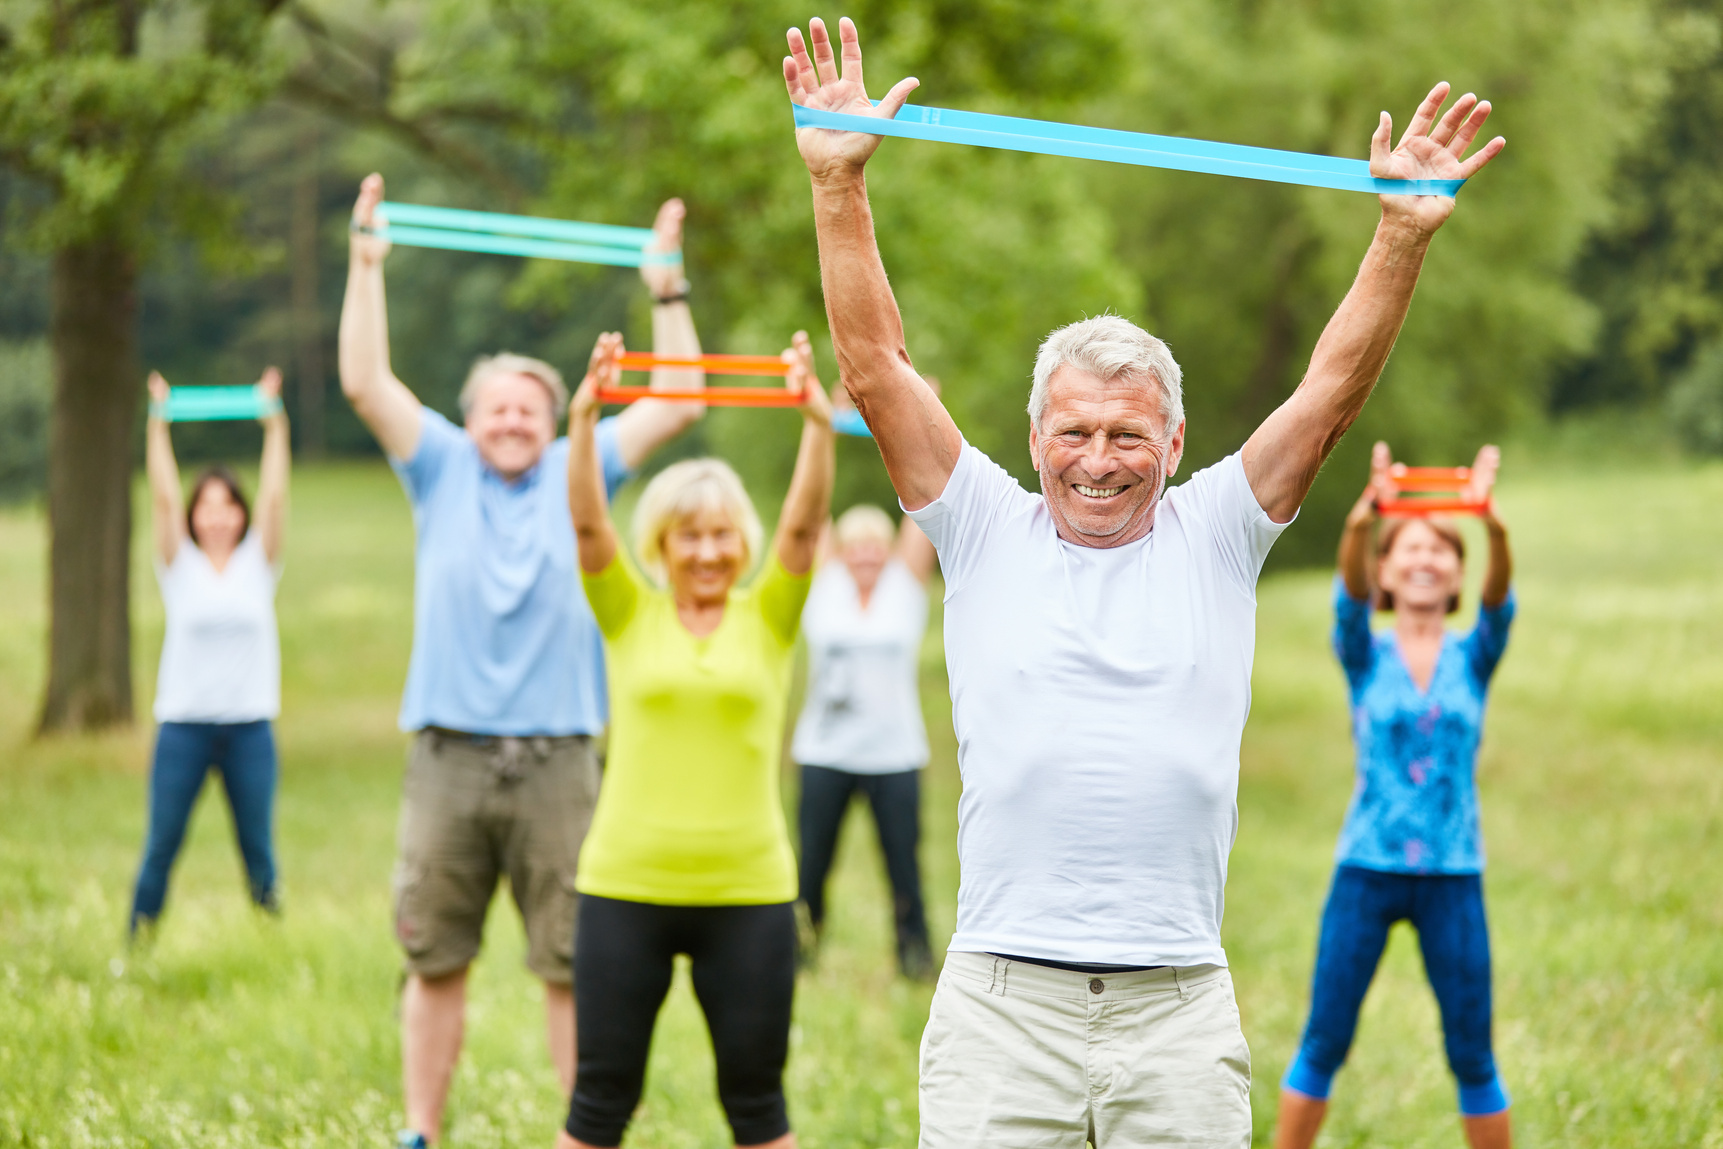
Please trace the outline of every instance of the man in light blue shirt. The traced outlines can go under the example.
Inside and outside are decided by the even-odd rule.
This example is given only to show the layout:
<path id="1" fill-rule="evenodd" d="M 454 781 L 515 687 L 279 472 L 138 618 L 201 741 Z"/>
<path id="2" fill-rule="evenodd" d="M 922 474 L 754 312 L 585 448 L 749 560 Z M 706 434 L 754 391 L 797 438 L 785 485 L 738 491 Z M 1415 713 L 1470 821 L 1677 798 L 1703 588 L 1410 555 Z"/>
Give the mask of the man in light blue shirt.
<path id="1" fill-rule="evenodd" d="M 606 723 L 605 681 L 599 633 L 580 586 L 567 496 L 569 443 L 555 432 L 568 396 L 559 371 L 542 361 L 507 353 L 476 362 L 459 396 L 464 428 L 425 408 L 390 369 L 383 271 L 389 244 L 372 232 L 383 181 L 374 174 L 364 181 L 355 211 L 339 346 L 342 389 L 386 451 L 412 503 L 416 532 L 414 643 L 400 715 L 402 729 L 417 732 L 408 763 L 395 885 L 395 920 L 408 974 L 401 1006 L 406 1125 L 398 1143 L 411 1149 L 435 1142 L 463 1037 L 466 971 L 479 951 L 487 908 L 504 874 L 526 926 L 529 968 L 545 982 L 549 1045 L 566 1095 L 574 1076 L 574 1006 L 570 991 L 575 921 L 574 869 L 598 791 L 599 769 L 589 741 Z M 696 402 L 646 400 L 599 424 L 595 433 L 611 493 L 651 452 L 699 418 L 705 407 Z M 654 352 L 683 356 L 701 354 L 679 261 L 641 267 L 653 298 Z M 683 206 L 672 199 L 659 210 L 653 251 L 680 251 Z M 701 371 L 655 370 L 651 386 L 669 392 L 698 390 L 705 383 Z"/>

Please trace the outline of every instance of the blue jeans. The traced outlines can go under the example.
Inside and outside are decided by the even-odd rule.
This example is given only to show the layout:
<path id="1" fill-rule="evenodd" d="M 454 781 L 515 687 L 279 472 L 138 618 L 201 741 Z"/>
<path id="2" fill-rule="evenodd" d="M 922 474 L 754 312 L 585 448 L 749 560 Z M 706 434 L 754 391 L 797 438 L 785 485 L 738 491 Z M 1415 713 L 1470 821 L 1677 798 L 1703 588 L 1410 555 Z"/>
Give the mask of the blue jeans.
<path id="1" fill-rule="evenodd" d="M 1497 1075 L 1491 1043 L 1492 1006 L 1490 954 L 1480 875 L 1428 875 L 1393 873 L 1343 865 L 1337 867 L 1323 916 L 1312 993 L 1311 1011 L 1301 1046 L 1283 1081 L 1284 1088 L 1318 1099 L 1327 1099 L 1334 1074 L 1345 1060 L 1355 1032 L 1359 1011 L 1394 922 L 1408 919 L 1417 932 L 1427 975 L 1439 1005 L 1449 1065 L 1458 1081 L 1460 1109 L 1468 1117 L 1504 1111 L 1510 1104 Z"/>
<path id="2" fill-rule="evenodd" d="M 273 911 L 276 901 L 276 877 L 272 843 L 272 809 L 277 773 L 276 753 L 270 721 L 231 724 L 163 722 L 158 729 L 149 785 L 149 824 L 147 841 L 135 888 L 130 928 L 159 918 L 165 899 L 170 871 L 182 845 L 189 818 L 210 766 L 220 771 L 245 868 L 252 901 Z"/>

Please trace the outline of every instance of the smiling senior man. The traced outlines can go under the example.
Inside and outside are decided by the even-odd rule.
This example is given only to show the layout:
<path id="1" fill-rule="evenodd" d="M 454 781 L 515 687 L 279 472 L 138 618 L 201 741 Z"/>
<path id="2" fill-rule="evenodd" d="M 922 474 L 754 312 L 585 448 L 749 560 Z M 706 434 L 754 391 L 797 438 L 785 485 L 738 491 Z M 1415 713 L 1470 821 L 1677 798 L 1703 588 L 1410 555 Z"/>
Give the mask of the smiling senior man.
<path id="1" fill-rule="evenodd" d="M 425 408 L 390 368 L 383 266 L 390 245 L 373 233 L 383 180 L 374 174 L 364 181 L 354 212 L 349 276 L 340 324 L 339 361 L 342 389 L 390 458 L 413 505 L 416 534 L 414 641 L 400 715 L 401 728 L 415 732 L 404 791 L 395 892 L 396 932 L 407 957 L 401 1033 L 408 1148 L 435 1142 L 462 1039 L 467 968 L 479 951 L 487 908 L 503 874 L 526 925 L 528 967 L 545 982 L 548 1044 L 566 1096 L 575 1074 L 574 1008 L 571 990 L 577 856 L 597 799 L 599 768 L 590 740 L 606 723 L 605 674 L 599 633 L 579 582 L 567 495 L 568 441 L 555 433 L 568 396 L 558 371 L 543 361 L 506 353 L 476 362 L 459 396 L 464 428 Z M 701 417 L 703 403 L 645 400 L 598 424 L 595 434 L 610 492 L 657 447 Z M 653 349 L 661 354 L 700 355 L 680 261 L 643 265 L 641 274 L 653 296 Z M 684 208 L 671 199 L 659 211 L 651 251 L 680 251 Z M 650 385 L 661 390 L 698 390 L 705 381 L 702 372 L 658 369 Z"/>
<path id="2" fill-rule="evenodd" d="M 1452 198 L 1383 196 L 1381 221 L 1354 285 L 1320 339 L 1303 383 L 1238 452 L 1168 491 L 1185 443 L 1179 368 L 1163 342 L 1117 316 L 1093 318 L 1052 332 L 1035 362 L 1029 444 L 1042 491 L 1034 496 L 968 443 L 909 360 L 897 307 L 875 244 L 863 169 L 880 136 L 801 128 L 796 141 L 811 175 L 825 298 L 842 379 L 874 434 L 902 505 L 935 542 L 946 581 L 946 647 L 963 785 L 957 838 L 962 871 L 957 923 L 921 1047 L 921 1145 L 934 1147 L 1243 1146 L 1250 1142 L 1249 1061 L 1219 935 L 1227 858 L 1237 829 L 1238 749 L 1249 706 L 1256 580 L 1269 548 L 1296 512 L 1326 455 L 1368 398 L 1406 314 L 1429 240 L 1454 207 Z M 1433 90 L 1394 149 L 1385 112 L 1370 145 L 1377 177 L 1452 179 L 1472 175 L 1502 149 L 1499 137 L 1464 159 L 1490 108 L 1468 94 L 1438 121 L 1447 86 Z M 814 21 L 809 44 L 792 28 L 783 72 L 792 100 L 815 108 L 892 117 L 917 83 L 901 80 L 876 109 L 867 101 L 856 30 L 841 22 L 841 72 L 824 25 Z"/>

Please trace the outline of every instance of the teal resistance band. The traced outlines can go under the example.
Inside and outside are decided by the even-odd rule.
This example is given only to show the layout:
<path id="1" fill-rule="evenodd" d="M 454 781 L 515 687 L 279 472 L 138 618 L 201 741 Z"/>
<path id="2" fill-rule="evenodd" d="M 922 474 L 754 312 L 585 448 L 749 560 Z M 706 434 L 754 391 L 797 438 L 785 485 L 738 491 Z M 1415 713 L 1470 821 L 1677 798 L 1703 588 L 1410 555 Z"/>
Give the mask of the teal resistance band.
<path id="1" fill-rule="evenodd" d="M 168 422 L 184 422 L 259 419 L 274 415 L 282 410 L 281 400 L 275 396 L 265 398 L 255 385 L 247 386 L 203 386 L 170 388 L 168 399 L 163 403 L 151 402 L 150 415 Z"/>
<path id="2" fill-rule="evenodd" d="M 1370 176 L 1367 161 L 1183 138 L 1097 128 L 982 113 L 907 105 L 891 120 L 792 106 L 796 125 L 1079 158 L 1369 193 L 1455 196 L 1465 181 L 1380 179 Z"/>
<path id="3" fill-rule="evenodd" d="M 832 421 L 833 430 L 840 434 L 852 436 L 873 438 L 872 433 L 862 416 L 855 409 L 846 409 L 834 413 Z"/>
<path id="4" fill-rule="evenodd" d="M 378 206 L 385 222 L 371 231 L 399 245 L 554 259 L 630 267 L 681 262 L 681 252 L 647 253 L 645 248 L 655 236 L 651 229 L 386 202 Z"/>

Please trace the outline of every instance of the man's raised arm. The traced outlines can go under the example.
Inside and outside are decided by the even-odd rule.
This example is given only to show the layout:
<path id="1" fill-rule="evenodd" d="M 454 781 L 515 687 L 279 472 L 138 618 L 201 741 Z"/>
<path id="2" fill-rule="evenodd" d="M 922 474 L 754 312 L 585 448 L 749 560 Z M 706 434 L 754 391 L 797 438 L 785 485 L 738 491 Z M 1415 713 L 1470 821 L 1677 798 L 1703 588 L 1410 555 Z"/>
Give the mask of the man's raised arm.
<path id="1" fill-rule="evenodd" d="M 841 381 L 873 433 L 897 493 L 907 509 L 921 509 L 941 495 L 956 463 L 962 446 L 961 434 L 937 397 L 915 370 L 906 349 L 901 318 L 876 245 L 863 168 L 883 137 L 813 128 L 798 128 L 796 142 L 811 175 L 823 290 Z M 812 57 L 799 29 L 788 30 L 789 54 L 783 61 L 784 77 L 792 101 L 803 106 L 885 118 L 894 117 L 918 82 L 909 78 L 897 83 L 876 109 L 866 97 L 858 35 L 851 20 L 840 20 L 841 74 L 824 23 L 815 18 L 810 25 Z"/>
<path id="2" fill-rule="evenodd" d="M 1242 451 L 1247 478 L 1260 506 L 1277 522 L 1290 521 L 1308 492 L 1324 459 L 1361 411 L 1383 369 L 1407 313 L 1430 239 L 1452 212 L 1455 200 L 1447 196 L 1381 196 L 1382 219 L 1352 288 L 1321 336 L 1300 387 L 1253 434 Z M 1505 141 L 1497 136 L 1468 159 L 1463 158 L 1490 113 L 1490 105 L 1467 93 L 1438 122 L 1437 114 L 1450 89 L 1442 82 L 1427 95 L 1397 147 L 1390 151 L 1392 119 L 1383 111 L 1371 143 L 1371 173 L 1378 178 L 1467 179 L 1500 153 Z"/>

